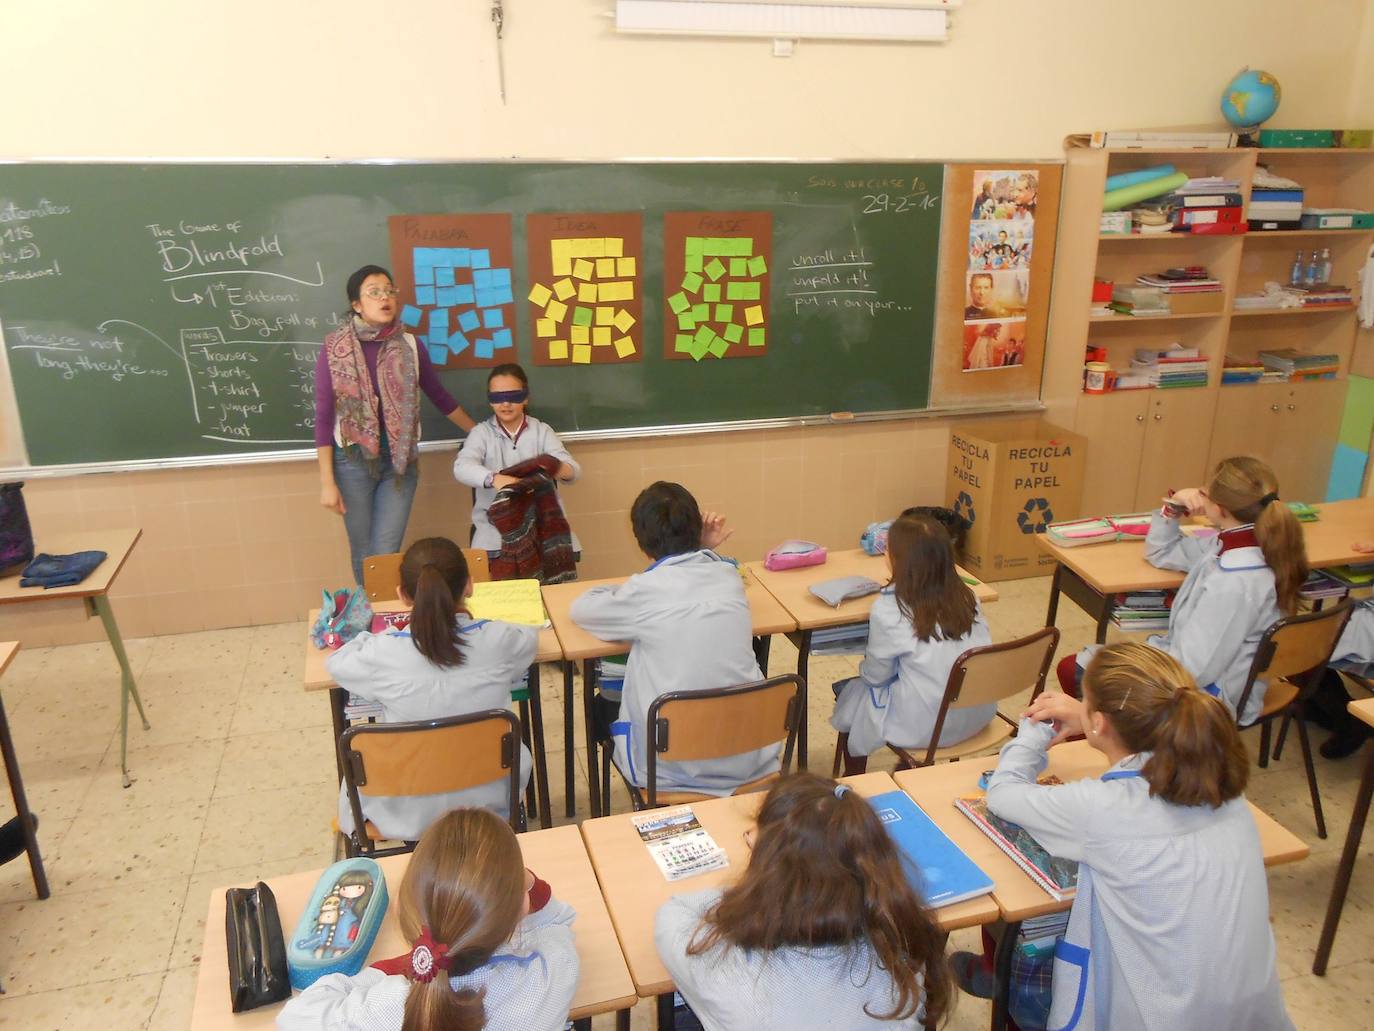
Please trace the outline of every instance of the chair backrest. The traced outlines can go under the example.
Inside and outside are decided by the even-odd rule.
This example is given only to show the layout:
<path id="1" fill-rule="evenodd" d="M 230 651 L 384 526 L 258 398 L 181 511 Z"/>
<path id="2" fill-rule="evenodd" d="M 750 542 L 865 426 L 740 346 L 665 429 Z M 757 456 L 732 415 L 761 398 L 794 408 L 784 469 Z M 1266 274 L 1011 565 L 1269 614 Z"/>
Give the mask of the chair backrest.
<path id="1" fill-rule="evenodd" d="M 403 552 L 369 556 L 364 559 L 364 588 L 370 601 L 392 601 L 399 598 L 400 570 Z M 470 578 L 474 584 L 491 580 L 488 553 L 482 549 L 462 548 L 462 552 L 467 563 Z"/>
<path id="2" fill-rule="evenodd" d="M 647 718 L 647 794 L 649 806 L 656 805 L 657 762 L 707 760 L 732 756 L 785 741 L 780 769 L 785 774 L 790 766 L 801 717 L 805 683 L 796 673 L 745 684 L 698 692 L 674 692 L 657 697 L 650 706 Z"/>
<path id="3" fill-rule="evenodd" d="M 938 748 L 941 730 L 949 709 L 975 707 L 998 702 L 1030 688 L 1032 700 L 1042 691 L 1060 636 L 1057 627 L 1044 627 L 1024 637 L 1007 642 L 968 649 L 955 660 L 947 679 L 945 692 L 928 747 L 926 762 L 931 763 Z"/>
<path id="4" fill-rule="evenodd" d="M 1260 640 L 1237 709 L 1238 713 L 1244 712 L 1256 681 L 1281 678 L 1305 682 L 1298 684 L 1305 694 L 1316 686 L 1346 625 L 1353 607 L 1348 599 L 1319 611 L 1281 618 L 1269 627 Z"/>
<path id="5" fill-rule="evenodd" d="M 513 827 L 517 827 L 520 786 L 520 725 L 513 713 L 503 709 L 493 709 L 461 716 L 429 721 L 359 724 L 344 731 L 338 742 L 345 784 L 356 827 L 363 828 L 360 794 L 397 797 L 456 792 L 504 778 L 509 782 L 510 818 Z"/>

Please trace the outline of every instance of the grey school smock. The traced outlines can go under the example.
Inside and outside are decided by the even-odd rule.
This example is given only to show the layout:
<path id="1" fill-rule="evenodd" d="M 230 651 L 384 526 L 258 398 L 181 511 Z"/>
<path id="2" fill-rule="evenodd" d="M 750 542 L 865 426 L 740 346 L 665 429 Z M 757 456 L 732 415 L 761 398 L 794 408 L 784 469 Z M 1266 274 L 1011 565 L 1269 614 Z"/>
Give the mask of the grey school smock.
<path id="1" fill-rule="evenodd" d="M 904 748 L 926 748 L 931 740 L 951 668 L 958 656 L 968 649 L 992 644 L 989 628 L 978 605 L 970 632 L 959 638 L 949 640 L 940 635 L 925 641 L 917 639 L 912 621 L 901 613 L 893 587 L 886 586 L 875 601 L 870 614 L 868 642 L 858 675 L 844 682 L 831 722 L 836 729 L 849 734 L 847 749 L 852 757 L 871 755 L 889 742 Z M 975 735 L 995 716 L 996 704 L 949 710 L 940 734 L 941 745 L 953 745 Z"/>
<path id="2" fill-rule="evenodd" d="M 707 911 L 722 894 L 718 888 L 672 897 L 657 911 L 654 936 L 659 954 L 676 986 L 708 1031 L 798 1031 L 802 1029 L 830 1029 L 834 1031 L 875 1031 L 882 1028 L 915 1031 L 921 1027 L 921 1010 L 904 1020 L 884 1020 L 868 1015 L 892 1010 L 894 1001 L 891 977 L 881 968 L 865 941 L 852 946 L 789 947 L 769 953 L 723 945 L 694 956 L 686 951 Z"/>
<path id="3" fill-rule="evenodd" d="M 1332 665 L 1361 677 L 1368 677 L 1374 670 L 1374 599 L 1366 599 L 1356 603 L 1351 612 L 1349 619 L 1332 655 Z"/>
<path id="4" fill-rule="evenodd" d="M 1027 829 L 1051 854 L 1079 861 L 1079 880 L 1066 934 L 1055 951 L 1050 1029 L 1109 1031 L 1216 1031 L 1233 1028 L 1248 1031 L 1293 1031 L 1279 984 L 1260 836 L 1243 796 L 1217 807 L 1176 805 L 1153 796 L 1140 770 L 1150 757 L 1146 752 L 1123 759 L 1101 777 L 1055 786 L 1037 785 L 1054 731 L 1050 724 L 1022 719 L 1017 736 L 1004 747 L 986 794 L 990 811 Z"/>
<path id="5" fill-rule="evenodd" d="M 510 709 L 512 690 L 521 686 L 538 647 L 536 628 L 459 616 L 464 663 L 453 667 L 438 667 L 419 653 L 409 632 L 361 633 L 328 658 L 327 670 L 339 686 L 360 698 L 382 704 L 381 722 L 392 723 L 437 719 L 492 709 Z M 461 791 L 411 797 L 370 796 L 360 791 L 364 815 L 387 838 L 415 841 L 432 822 L 456 807 L 483 807 L 509 818 L 508 782 L 503 779 Z M 339 805 L 340 829 L 349 834 L 353 829 L 352 811 L 341 785 Z M 521 746 L 522 788 L 530 777 L 531 755 Z"/>
<path id="6" fill-rule="evenodd" d="M 1264 631 L 1283 615 L 1278 605 L 1274 575 L 1258 546 L 1222 547 L 1222 539 L 1228 532 L 1204 540 L 1181 534 L 1178 520 L 1156 512 L 1152 517 L 1145 544 L 1145 559 L 1155 566 L 1188 573 L 1175 597 L 1166 634 L 1149 636 L 1148 643 L 1174 656 L 1204 689 L 1214 688 L 1233 713 L 1237 710 L 1251 664 Z M 1257 681 L 1238 723 L 1248 726 L 1260 715 L 1267 684 Z"/>
<path id="7" fill-rule="evenodd" d="M 763 679 L 752 649 L 752 620 L 738 566 L 706 549 L 666 557 L 619 585 L 592 588 L 573 601 L 569 614 L 578 625 L 604 640 L 629 642 L 630 647 L 617 722 L 613 727 L 615 762 L 638 787 L 647 785 L 645 728 L 649 706 L 660 695 L 678 691 L 698 691 L 731 686 Z M 728 796 L 737 786 L 778 771 L 780 746 L 769 747 L 720 759 L 658 763 L 658 788 Z"/>

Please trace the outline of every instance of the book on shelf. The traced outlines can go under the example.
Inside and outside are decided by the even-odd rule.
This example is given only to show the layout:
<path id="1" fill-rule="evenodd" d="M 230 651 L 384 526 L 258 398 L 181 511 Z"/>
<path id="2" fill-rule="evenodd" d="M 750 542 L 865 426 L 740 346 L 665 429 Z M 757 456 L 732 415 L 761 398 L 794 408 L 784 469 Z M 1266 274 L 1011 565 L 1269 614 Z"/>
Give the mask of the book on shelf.
<path id="1" fill-rule="evenodd" d="M 1094 132 L 1087 135 L 1087 145 L 1094 148 L 1131 149 L 1169 149 L 1178 148 L 1201 149 L 1229 149 L 1237 146 L 1238 134 L 1233 132 L 1209 131 L 1204 132 L 1163 130 L 1150 131 L 1140 130 L 1115 130 Z M 1082 140 L 1080 136 L 1074 137 L 1075 141 Z"/>
<path id="2" fill-rule="evenodd" d="M 1293 348 L 1260 351 L 1258 356 L 1260 361 L 1266 368 L 1283 374 L 1292 379 L 1316 378 L 1335 375 L 1339 370 L 1339 356 L 1335 354 L 1324 354 L 1303 352 Z"/>
<path id="3" fill-rule="evenodd" d="M 885 829 L 897 846 L 908 881 L 929 907 L 937 908 L 991 893 L 994 886 L 992 879 L 902 790 L 894 790 L 866 799 L 879 817 Z"/>
<path id="4" fill-rule="evenodd" d="M 1164 349 L 1146 348 L 1137 348 L 1135 355 L 1135 360 L 1146 363 L 1167 363 L 1190 362 L 1204 360 L 1199 347 L 1187 347 L 1179 343 L 1175 343 Z"/>
<path id="5" fill-rule="evenodd" d="M 1264 372 L 1264 365 L 1257 360 L 1239 358 L 1228 354 L 1224 358 L 1222 371 L 1221 382 L 1225 384 L 1248 383 L 1259 382 Z"/>
<path id="6" fill-rule="evenodd" d="M 1160 274 L 1143 274 L 1136 277 L 1136 284 L 1161 289 L 1168 295 L 1192 293 L 1220 292 L 1224 287 L 1220 280 L 1207 277 L 1182 279 L 1170 278 L 1161 272 Z"/>
<path id="7" fill-rule="evenodd" d="M 957 798 L 953 804 L 1000 848 L 1007 856 L 1056 901 L 1065 901 L 1075 894 L 1078 877 L 1078 862 L 1051 855 L 1025 828 L 999 817 L 989 810 L 984 795 Z M 1054 784 L 1061 783 L 1057 777 L 1041 777 L 1041 784 Z"/>

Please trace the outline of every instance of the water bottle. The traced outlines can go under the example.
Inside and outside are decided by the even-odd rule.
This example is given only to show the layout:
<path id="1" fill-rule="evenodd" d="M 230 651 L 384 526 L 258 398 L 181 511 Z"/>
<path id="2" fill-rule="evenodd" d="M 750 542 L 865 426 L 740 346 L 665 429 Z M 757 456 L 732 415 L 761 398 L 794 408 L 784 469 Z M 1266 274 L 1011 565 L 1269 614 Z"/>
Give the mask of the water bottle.
<path id="1" fill-rule="evenodd" d="M 1329 248 L 1323 248 L 1321 255 L 1321 283 L 1324 287 L 1331 283 L 1332 268 L 1331 256 Z"/>
<path id="2" fill-rule="evenodd" d="M 1304 285 L 1310 288 L 1318 286 L 1320 282 L 1321 272 L 1321 264 L 1319 255 L 1317 251 L 1313 250 L 1310 256 L 1309 262 L 1307 266 Z"/>
<path id="3" fill-rule="evenodd" d="M 1290 286 L 1296 288 L 1300 288 L 1304 285 L 1305 275 L 1305 268 L 1302 251 L 1298 249 L 1290 271 Z"/>

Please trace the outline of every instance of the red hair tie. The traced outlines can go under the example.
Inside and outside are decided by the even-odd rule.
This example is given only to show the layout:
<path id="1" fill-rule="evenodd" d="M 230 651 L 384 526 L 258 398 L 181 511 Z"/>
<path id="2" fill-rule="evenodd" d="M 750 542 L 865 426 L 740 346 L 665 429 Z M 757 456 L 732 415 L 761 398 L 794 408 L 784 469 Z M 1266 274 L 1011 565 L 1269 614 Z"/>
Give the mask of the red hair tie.
<path id="1" fill-rule="evenodd" d="M 448 956 L 448 946 L 438 942 L 431 936 L 428 927 L 423 927 L 420 935 L 414 944 L 410 954 L 410 976 L 415 982 L 427 983 L 433 980 L 438 972 L 450 970 L 451 962 Z"/>

